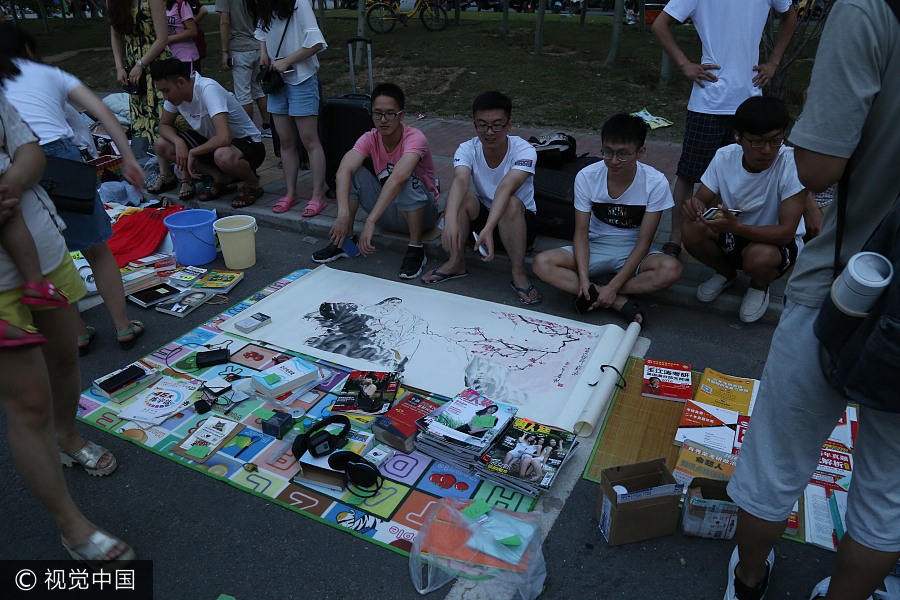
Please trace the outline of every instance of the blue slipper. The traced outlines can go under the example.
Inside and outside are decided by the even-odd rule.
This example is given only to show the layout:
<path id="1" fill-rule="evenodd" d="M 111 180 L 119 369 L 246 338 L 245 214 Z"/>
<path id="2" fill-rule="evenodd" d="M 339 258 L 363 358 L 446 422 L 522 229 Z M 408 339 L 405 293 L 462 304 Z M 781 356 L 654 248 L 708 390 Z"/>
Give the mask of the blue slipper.
<path id="1" fill-rule="evenodd" d="M 520 302 L 527 306 L 539 305 L 542 301 L 542 297 L 538 292 L 538 297 L 533 300 L 528 300 L 527 298 L 535 289 L 534 285 L 531 285 L 527 288 L 522 288 L 515 286 L 514 282 L 510 282 L 510 285 L 515 292 Z"/>
<path id="2" fill-rule="evenodd" d="M 453 279 L 464 277 L 468 275 L 468 271 L 456 274 L 446 274 L 435 269 L 425 274 L 421 278 L 422 282 L 428 285 L 435 285 Z M 425 279 L 427 277 L 436 277 L 436 279 L 430 281 Z"/>

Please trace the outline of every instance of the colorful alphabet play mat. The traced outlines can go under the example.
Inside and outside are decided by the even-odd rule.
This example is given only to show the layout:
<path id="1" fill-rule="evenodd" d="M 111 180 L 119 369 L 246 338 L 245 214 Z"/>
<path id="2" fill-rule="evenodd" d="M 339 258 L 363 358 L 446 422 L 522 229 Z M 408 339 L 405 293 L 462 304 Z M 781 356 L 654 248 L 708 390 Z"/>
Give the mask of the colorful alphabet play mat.
<path id="1" fill-rule="evenodd" d="M 262 425 L 278 409 L 299 418 L 297 428 L 307 427 L 328 412 L 351 370 L 400 371 L 405 390 L 442 402 L 471 386 L 493 400 L 516 405 L 522 416 L 572 431 L 590 432 L 606 408 L 613 384 L 598 383 L 601 365 L 614 364 L 621 370 L 636 335 L 611 325 L 595 326 L 433 290 L 324 268 L 294 272 L 143 358 L 143 364 L 163 372 L 156 386 L 166 389 L 148 404 L 141 392 L 120 402 L 106 398 L 92 387 L 80 396 L 79 419 L 169 459 L 299 513 L 401 553 L 408 553 L 428 507 L 438 498 L 481 499 L 494 506 L 521 512 L 531 511 L 537 500 L 417 453 L 397 452 L 378 467 L 386 482 L 374 497 L 361 499 L 345 489 L 337 491 L 292 480 L 300 469 L 288 442 L 264 433 Z M 276 403 L 252 394 L 236 403 L 229 394 L 211 395 L 207 390 L 248 378 L 295 355 L 314 363 L 325 378 L 310 391 L 284 395 Z M 233 324 L 258 311 L 272 317 L 272 323 L 249 333 L 240 333 Z M 197 353 L 226 348 L 231 358 L 226 364 L 198 368 Z M 193 442 L 201 429 L 212 439 L 201 453 Z M 199 415 L 193 402 L 205 396 L 212 410 Z M 210 426 L 224 421 L 225 429 Z"/>

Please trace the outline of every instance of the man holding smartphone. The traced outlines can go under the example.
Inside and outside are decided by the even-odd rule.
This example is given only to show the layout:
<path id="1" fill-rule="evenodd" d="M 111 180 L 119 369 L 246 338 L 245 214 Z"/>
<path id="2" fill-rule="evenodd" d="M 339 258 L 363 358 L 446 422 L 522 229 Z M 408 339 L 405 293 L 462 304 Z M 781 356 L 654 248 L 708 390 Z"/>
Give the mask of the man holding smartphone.
<path id="1" fill-rule="evenodd" d="M 737 270 L 743 270 L 751 279 L 740 308 L 740 320 L 747 323 L 755 322 L 764 315 L 769 303 L 769 284 L 782 276 L 793 265 L 802 246 L 805 229 L 802 219 L 806 191 L 798 178 L 792 149 L 784 146 L 789 116 L 783 101 L 775 98 L 758 96 L 744 100 L 735 113 L 734 143 L 718 150 L 703 176 L 697 193 L 685 202 L 685 220 L 682 225 L 683 243 L 690 254 L 715 270 L 715 274 L 697 288 L 696 296 L 702 302 L 711 302 L 736 281 Z"/>

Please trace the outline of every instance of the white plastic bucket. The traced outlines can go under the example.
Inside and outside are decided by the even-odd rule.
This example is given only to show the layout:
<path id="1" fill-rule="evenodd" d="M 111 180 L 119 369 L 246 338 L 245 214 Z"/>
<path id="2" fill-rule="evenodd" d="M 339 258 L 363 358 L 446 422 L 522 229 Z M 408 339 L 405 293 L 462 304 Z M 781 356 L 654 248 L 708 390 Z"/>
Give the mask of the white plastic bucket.
<path id="1" fill-rule="evenodd" d="M 255 240 L 255 233 L 257 229 L 257 224 L 254 216 L 236 215 L 217 219 L 214 223 L 214 229 L 217 234 L 225 263 L 228 269 L 242 270 L 252 266 L 256 263 Z"/>

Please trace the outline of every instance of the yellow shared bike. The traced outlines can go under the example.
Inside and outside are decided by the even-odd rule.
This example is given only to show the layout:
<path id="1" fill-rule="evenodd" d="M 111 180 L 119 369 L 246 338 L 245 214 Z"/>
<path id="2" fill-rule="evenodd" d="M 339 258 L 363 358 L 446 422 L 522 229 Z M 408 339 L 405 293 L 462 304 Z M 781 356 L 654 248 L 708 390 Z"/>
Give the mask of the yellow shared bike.
<path id="1" fill-rule="evenodd" d="M 366 23 L 371 30 L 376 33 L 389 33 L 398 22 L 406 26 L 409 19 L 418 14 L 425 28 L 432 31 L 441 31 L 447 26 L 447 14 L 444 8 L 427 0 L 417 0 L 411 10 L 405 11 L 401 9 L 399 1 L 393 0 L 389 2 L 376 2 L 369 7 L 366 12 Z"/>

